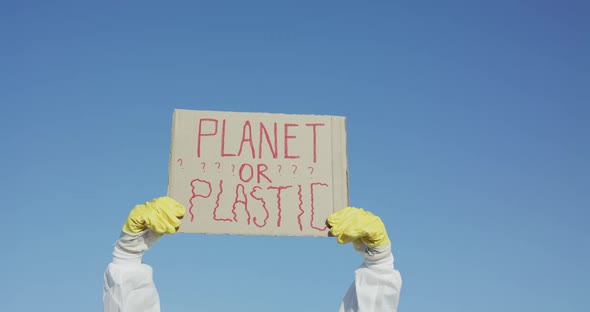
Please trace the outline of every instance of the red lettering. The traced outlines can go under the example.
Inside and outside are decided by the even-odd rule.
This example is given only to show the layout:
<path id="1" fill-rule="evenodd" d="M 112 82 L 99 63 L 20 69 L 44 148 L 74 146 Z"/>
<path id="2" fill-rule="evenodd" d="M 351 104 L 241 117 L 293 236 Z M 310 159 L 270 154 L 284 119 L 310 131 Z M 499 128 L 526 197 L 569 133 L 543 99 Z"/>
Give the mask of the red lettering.
<path id="1" fill-rule="evenodd" d="M 310 187 L 311 189 L 311 217 L 310 224 L 312 228 L 317 230 L 320 231 L 324 231 L 328 228 L 327 227 L 321 228 L 315 226 L 314 223 L 315 206 L 314 197 L 314 186 L 318 185 L 327 187 L 329 185 L 325 183 L 311 183 Z"/>
<path id="2" fill-rule="evenodd" d="M 207 136 L 213 136 L 217 134 L 218 126 L 218 121 L 217 119 L 203 118 L 199 120 L 198 138 L 197 143 L 197 157 L 200 158 L 201 156 L 201 147 L 202 137 Z M 203 124 L 205 121 L 214 122 L 215 124 L 214 132 L 212 133 L 203 133 Z"/>
<path id="3" fill-rule="evenodd" d="M 269 183 L 272 183 L 271 179 L 265 174 L 263 173 L 266 172 L 268 170 L 268 166 L 265 164 L 258 164 L 257 167 L 257 183 L 260 184 L 261 182 L 261 176 L 265 178 Z"/>
<path id="4" fill-rule="evenodd" d="M 218 194 L 217 193 L 216 204 L 213 210 L 213 219 L 216 221 L 233 222 L 233 220 L 228 218 L 218 218 L 217 215 L 217 209 L 219 208 L 220 204 L 220 199 L 221 195 L 223 192 L 223 180 L 220 180 L 219 184 L 219 188 L 220 190 Z M 235 218 L 235 212 L 234 214 L 234 220 Z"/>
<path id="5" fill-rule="evenodd" d="M 260 130 L 259 151 L 259 158 L 262 158 L 262 153 L 263 135 L 265 137 L 272 155 L 275 160 L 278 156 L 278 149 L 277 124 L 275 121 L 274 126 L 274 149 L 270 139 L 269 134 L 266 128 L 262 122 L 260 122 Z"/>
<path id="6" fill-rule="evenodd" d="M 224 181 L 219 179 L 219 190 L 215 192 L 215 200 L 213 196 L 212 183 L 206 180 L 196 178 L 190 182 L 192 195 L 189 201 L 190 205 L 188 210 L 191 216 L 191 222 L 200 217 L 196 209 L 199 204 L 204 204 L 197 198 L 201 198 L 208 203 L 215 201 L 213 209 L 213 221 L 240 222 L 249 225 L 253 224 L 259 228 L 265 228 L 269 223 L 271 214 L 268 208 L 269 199 L 276 198 L 276 213 L 277 217 L 276 228 L 282 227 L 282 215 L 284 207 L 283 199 L 289 198 L 293 195 L 297 197 L 287 209 L 298 209 L 296 219 L 291 222 L 295 221 L 300 231 L 304 232 L 304 223 L 308 224 L 310 228 L 322 232 L 327 230 L 327 226 L 319 221 L 316 215 L 317 198 L 329 194 L 328 183 L 315 182 L 305 185 L 301 184 L 293 185 L 270 185 L 266 187 L 255 185 L 251 189 L 241 182 L 235 184 L 235 194 L 224 194 Z M 254 177 L 253 166 L 249 164 L 242 164 L 240 168 L 240 179 L 254 183 Z M 304 217 L 306 208 L 304 192 L 306 188 L 310 191 L 310 217 L 309 224 Z M 268 166 L 264 164 L 258 164 L 259 182 L 271 181 L 264 173 Z M 294 193 L 283 192 L 295 186 Z M 270 221 L 273 229 L 275 221 Z M 218 210 L 223 208 L 224 212 Z"/>
<path id="7" fill-rule="evenodd" d="M 265 217 L 263 221 L 263 224 L 261 225 L 257 223 L 257 218 L 255 217 L 253 218 L 253 222 L 257 227 L 261 228 L 265 226 L 269 217 L 269 212 L 266 206 L 266 202 L 262 197 L 258 197 L 254 194 L 262 188 L 259 186 L 255 186 L 250 194 L 253 198 L 261 202 L 263 208 L 265 212 Z"/>
<path id="8" fill-rule="evenodd" d="M 291 155 L 289 155 L 288 148 L 288 140 L 290 139 L 294 139 L 297 137 L 294 135 L 289 135 L 288 132 L 289 127 L 297 127 L 300 125 L 296 124 L 285 124 L 284 127 L 284 154 L 286 159 L 294 159 L 299 158 L 299 156 Z"/>
<path id="9" fill-rule="evenodd" d="M 277 186 L 279 187 L 274 186 L 270 186 L 266 189 L 276 189 L 277 191 L 277 205 L 278 213 L 277 226 L 280 227 L 281 225 L 282 212 L 281 203 L 281 191 L 289 188 L 293 186 Z"/>
<path id="10" fill-rule="evenodd" d="M 313 130 L 313 143 L 312 141 L 313 147 L 313 162 L 316 163 L 317 161 L 317 134 L 316 127 L 319 126 L 325 126 L 325 124 L 323 123 L 309 123 L 305 125 L 307 126 L 311 126 Z"/>
<path id="11" fill-rule="evenodd" d="M 302 207 L 303 206 L 302 191 L 302 186 L 300 185 L 298 185 L 298 192 L 297 192 L 299 200 L 299 207 L 300 213 L 297 217 L 299 227 L 300 231 L 303 231 L 303 227 L 301 218 L 304 213 L 304 211 Z"/>
<path id="12" fill-rule="evenodd" d="M 225 141 L 226 125 L 226 121 L 227 120 L 223 119 L 222 124 L 222 131 L 221 150 L 221 156 L 224 157 L 232 156 L 236 156 L 236 154 L 226 153 L 225 150 Z"/>
<path id="13" fill-rule="evenodd" d="M 243 148 L 243 146 L 245 142 L 249 142 L 252 156 L 253 160 L 255 157 L 255 151 L 254 146 L 252 140 L 252 136 L 251 125 L 249 121 L 246 121 L 243 127 L 242 135 L 242 139 L 240 145 L 239 151 L 238 152 L 238 156 L 242 156 L 241 155 Z M 246 138 L 246 134 L 248 134 L 248 138 Z"/>
<path id="14" fill-rule="evenodd" d="M 244 209 L 247 215 L 247 224 L 250 224 L 250 220 L 251 218 L 250 213 L 248 209 L 248 205 L 247 198 L 244 188 L 244 185 L 240 184 L 239 183 L 236 187 L 236 194 L 232 208 L 232 211 L 234 218 L 233 220 L 237 222 L 236 205 L 238 204 L 242 204 L 244 205 Z M 241 201 L 239 198 L 239 192 L 241 189 L 241 194 L 243 198 Z"/>
<path id="15" fill-rule="evenodd" d="M 245 163 L 240 167 L 239 172 L 239 176 L 240 180 L 246 183 L 250 182 L 252 179 L 254 175 L 254 170 L 252 165 Z M 244 177 L 244 168 L 248 167 L 250 172 L 249 175 L 249 176 L 246 180 Z"/>
<path id="16" fill-rule="evenodd" d="M 204 199 L 209 198 L 212 192 L 211 182 L 204 180 L 198 179 L 195 179 L 190 182 L 191 188 L 192 196 L 189 201 L 190 203 L 189 209 L 189 213 L 191 217 L 190 221 L 193 222 L 194 220 L 195 214 L 194 216 L 193 208 L 197 205 L 193 202 L 197 197 L 206 198 Z M 209 189 L 208 193 L 207 195 L 198 193 L 197 190 L 196 182 L 205 183 Z"/>

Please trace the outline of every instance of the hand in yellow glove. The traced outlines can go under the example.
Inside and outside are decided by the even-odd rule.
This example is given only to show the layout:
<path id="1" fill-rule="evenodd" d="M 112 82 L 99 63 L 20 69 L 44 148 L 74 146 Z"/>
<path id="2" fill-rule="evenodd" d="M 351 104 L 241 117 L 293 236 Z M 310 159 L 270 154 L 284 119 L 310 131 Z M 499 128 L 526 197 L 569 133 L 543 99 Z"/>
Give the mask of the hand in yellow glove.
<path id="1" fill-rule="evenodd" d="M 131 211 L 123 227 L 123 231 L 132 234 L 141 232 L 150 229 L 158 235 L 175 233 L 180 225 L 186 211 L 185 207 L 170 197 L 159 197 L 149 202 L 135 206 Z"/>
<path id="2" fill-rule="evenodd" d="M 337 238 L 338 243 L 345 244 L 352 242 L 356 248 L 362 243 L 369 247 L 375 247 L 384 246 L 390 244 L 390 240 L 385 227 L 381 219 L 372 213 L 361 208 L 347 207 L 336 212 L 329 216 L 327 220 L 327 224 L 330 229 L 331 234 Z"/>

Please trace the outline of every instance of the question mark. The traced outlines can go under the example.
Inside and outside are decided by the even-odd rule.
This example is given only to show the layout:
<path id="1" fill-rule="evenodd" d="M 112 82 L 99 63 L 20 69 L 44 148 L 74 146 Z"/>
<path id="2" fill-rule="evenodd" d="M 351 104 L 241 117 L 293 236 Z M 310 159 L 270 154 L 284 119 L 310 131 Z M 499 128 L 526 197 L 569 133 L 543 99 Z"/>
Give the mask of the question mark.
<path id="1" fill-rule="evenodd" d="M 313 174 L 314 170 L 314 168 L 312 167 L 308 167 L 310 170 L 310 174 Z"/>
<path id="2" fill-rule="evenodd" d="M 281 172 L 282 166 L 280 165 L 278 165 L 279 170 L 278 168 L 279 175 Z"/>
<path id="3" fill-rule="evenodd" d="M 293 169 L 294 167 L 293 174 L 295 174 L 297 170 L 297 166 L 296 165 L 292 165 Z"/>
<path id="4" fill-rule="evenodd" d="M 217 166 L 218 172 L 220 168 L 220 163 L 219 162 L 215 162 L 215 165 Z"/>
<path id="5" fill-rule="evenodd" d="M 205 172 L 205 164 L 206 166 L 205 162 L 201 162 L 203 172 Z"/>
<path id="6" fill-rule="evenodd" d="M 179 164 L 182 169 L 182 165 L 183 161 L 180 157 L 177 161 Z"/>

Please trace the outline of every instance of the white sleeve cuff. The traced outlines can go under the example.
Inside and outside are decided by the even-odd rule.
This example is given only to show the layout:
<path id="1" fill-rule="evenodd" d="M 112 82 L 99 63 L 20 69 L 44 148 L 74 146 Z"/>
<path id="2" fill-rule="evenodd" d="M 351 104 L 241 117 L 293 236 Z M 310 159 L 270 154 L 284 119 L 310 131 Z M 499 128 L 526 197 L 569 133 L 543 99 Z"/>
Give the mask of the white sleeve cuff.
<path id="1" fill-rule="evenodd" d="M 142 257 L 143 255 L 159 237 L 151 230 L 146 230 L 139 233 L 129 233 L 122 231 L 113 252 L 113 263 L 141 263 Z"/>
<path id="2" fill-rule="evenodd" d="M 389 244 L 383 246 L 373 247 L 369 247 L 364 244 L 365 243 L 361 243 L 357 246 L 355 246 L 355 250 L 364 258 L 367 264 L 374 264 L 389 263 L 389 262 L 393 263 L 393 256 L 391 252 L 391 245 Z"/>

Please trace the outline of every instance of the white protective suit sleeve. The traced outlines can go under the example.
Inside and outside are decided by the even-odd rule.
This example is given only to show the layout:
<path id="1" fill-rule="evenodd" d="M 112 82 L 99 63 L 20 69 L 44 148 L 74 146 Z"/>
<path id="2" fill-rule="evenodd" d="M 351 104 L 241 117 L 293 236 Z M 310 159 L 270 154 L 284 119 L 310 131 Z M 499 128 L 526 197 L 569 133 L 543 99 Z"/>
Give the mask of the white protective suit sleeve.
<path id="1" fill-rule="evenodd" d="M 400 293 L 402 285 L 402 280 L 400 272 L 394 269 L 394 258 L 392 253 L 390 244 L 384 246 L 371 248 L 361 243 L 355 247 L 356 251 L 360 253 L 365 260 L 363 264 L 356 269 L 353 283 L 344 297 L 340 306 L 339 312 L 396 312 L 398 306 Z"/>
<path id="2" fill-rule="evenodd" d="M 144 232 L 133 234 L 122 232 L 120 237 L 114 249 L 112 262 L 108 265 L 104 273 L 103 288 L 103 312 L 160 312 L 160 299 L 152 277 L 152 267 L 142 263 L 142 257 L 144 253 L 159 237 L 149 229 Z"/>
<path id="3" fill-rule="evenodd" d="M 143 254 L 157 239 L 157 235 L 148 230 L 137 234 L 122 233 L 113 252 L 113 261 L 108 265 L 104 274 L 103 287 L 103 300 L 104 312 L 160 312 L 160 302 L 158 293 L 152 277 L 152 268 L 141 262 Z M 341 303 L 339 312 L 396 312 L 402 283 L 400 272 L 394 269 L 394 258 L 392 254 L 390 245 L 371 248 L 361 244 L 356 249 L 365 259 L 364 263 L 355 271 L 355 279 Z"/>

